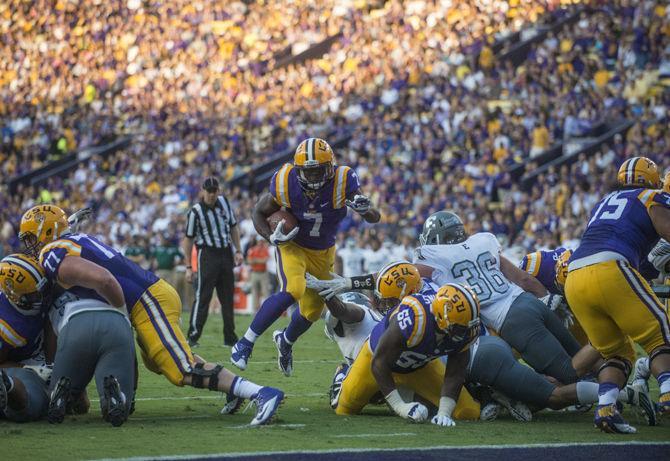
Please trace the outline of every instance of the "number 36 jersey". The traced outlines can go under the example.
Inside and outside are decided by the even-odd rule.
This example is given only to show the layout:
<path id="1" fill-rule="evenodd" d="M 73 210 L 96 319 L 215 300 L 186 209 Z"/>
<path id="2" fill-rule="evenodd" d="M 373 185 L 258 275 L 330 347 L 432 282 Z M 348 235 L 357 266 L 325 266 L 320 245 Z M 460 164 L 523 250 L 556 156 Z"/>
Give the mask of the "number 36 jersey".
<path id="1" fill-rule="evenodd" d="M 490 233 L 482 232 L 473 235 L 463 242 L 455 244 L 433 245 L 424 245 L 415 250 L 414 264 L 426 265 L 433 268 L 432 280 L 440 286 L 449 283 L 458 283 L 470 286 L 476 293 L 480 302 L 481 316 L 486 326 L 499 331 L 514 300 L 524 292 L 520 287 L 507 280 L 500 269 L 500 257 L 501 247 L 496 237 Z"/>
<path id="2" fill-rule="evenodd" d="M 639 270 L 641 260 L 647 256 L 659 238 L 649 216 L 649 211 L 652 206 L 662 206 L 670 209 L 670 195 L 661 191 L 637 188 L 618 191 L 609 194 L 595 206 L 591 218 L 583 235 L 579 247 L 570 258 L 571 263 L 580 259 L 602 252 L 615 252 L 624 257 L 635 268 Z"/>

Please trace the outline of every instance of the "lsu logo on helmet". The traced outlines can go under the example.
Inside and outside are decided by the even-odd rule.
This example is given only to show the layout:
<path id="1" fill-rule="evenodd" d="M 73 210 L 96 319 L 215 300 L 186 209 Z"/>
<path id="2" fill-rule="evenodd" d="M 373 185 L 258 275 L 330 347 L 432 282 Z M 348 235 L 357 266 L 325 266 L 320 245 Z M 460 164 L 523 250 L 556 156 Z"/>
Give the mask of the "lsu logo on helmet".
<path id="1" fill-rule="evenodd" d="M 43 270 L 37 261 L 27 255 L 16 253 L 5 257 L 0 262 L 0 289 L 15 306 L 20 309 L 23 314 L 28 315 L 35 315 L 41 312 L 42 307 L 43 295 L 48 283 Z"/>
<path id="2" fill-rule="evenodd" d="M 294 167 L 296 170 L 299 182 L 302 188 L 307 191 L 316 191 L 321 189 L 334 175 L 335 167 L 334 154 L 332 149 L 326 141 L 319 138 L 308 138 L 300 143 L 295 152 L 294 157 Z"/>
<path id="3" fill-rule="evenodd" d="M 25 247 L 27 253 L 36 258 L 41 248 L 46 244 L 60 238 L 60 236 L 69 231 L 69 226 L 65 212 L 60 208 L 54 205 L 38 205 L 25 212 L 21 220 L 19 232 L 19 238 Z"/>
<path id="4" fill-rule="evenodd" d="M 478 299 L 476 295 L 469 287 L 455 283 L 450 283 L 441 287 L 438 291 L 431 305 L 431 311 L 437 323 L 437 327 L 449 337 L 454 342 L 472 342 L 479 334 L 480 322 L 479 315 L 480 307 Z"/>
<path id="5" fill-rule="evenodd" d="M 379 310 L 383 312 L 395 306 L 393 305 L 406 296 L 412 295 L 420 290 L 422 285 L 421 277 L 417 268 L 412 264 L 407 261 L 398 261 L 389 264 L 382 268 L 378 274 L 374 290 L 375 296 L 382 307 Z"/>
<path id="6" fill-rule="evenodd" d="M 556 286 L 561 292 L 564 290 L 565 282 L 567 278 L 568 270 L 569 260 L 572 255 L 572 250 L 566 249 L 558 258 L 555 265 L 555 282 Z"/>
<path id="7" fill-rule="evenodd" d="M 617 179 L 620 186 L 629 187 L 641 187 L 655 189 L 660 188 L 661 185 L 660 176 L 657 165 L 651 159 L 644 157 L 634 157 L 623 162 L 618 171 Z"/>

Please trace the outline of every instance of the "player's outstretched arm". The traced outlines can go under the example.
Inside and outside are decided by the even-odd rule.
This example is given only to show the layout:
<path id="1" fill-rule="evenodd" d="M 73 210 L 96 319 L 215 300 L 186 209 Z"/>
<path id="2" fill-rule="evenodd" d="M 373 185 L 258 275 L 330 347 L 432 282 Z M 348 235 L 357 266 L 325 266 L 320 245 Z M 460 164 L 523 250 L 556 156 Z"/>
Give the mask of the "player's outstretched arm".
<path id="1" fill-rule="evenodd" d="M 393 365 L 398 359 L 405 348 L 405 340 L 395 319 L 389 322 L 389 327 L 383 334 L 375 351 L 372 361 L 372 372 L 379 387 L 387 402 L 398 415 L 406 419 L 416 422 L 424 422 L 428 417 L 428 410 L 423 404 L 416 402 L 405 402 L 398 392 L 393 378 L 392 369 Z"/>
<path id="2" fill-rule="evenodd" d="M 266 219 L 275 212 L 280 210 L 281 208 L 277 203 L 270 193 L 264 193 L 256 204 L 252 213 L 252 220 L 256 231 L 271 244 L 270 237 L 273 232 Z"/>
<path id="3" fill-rule="evenodd" d="M 94 290 L 107 300 L 111 305 L 120 309 L 125 309 L 125 301 L 122 289 L 119 283 L 108 270 L 92 262 L 79 257 L 66 256 L 63 260 L 59 267 L 57 276 L 58 282 L 66 287 L 75 286 L 80 286 Z"/>
<path id="4" fill-rule="evenodd" d="M 502 273 L 507 279 L 520 287 L 525 291 L 529 292 L 539 298 L 541 298 L 547 295 L 547 290 L 536 278 L 519 268 L 506 258 L 500 254 L 500 265 Z"/>
<path id="5" fill-rule="evenodd" d="M 369 223 L 375 223 L 380 222 L 381 214 L 372 204 L 368 196 L 364 195 L 360 189 L 346 199 L 345 204 L 350 208 L 361 215 L 364 220 Z"/>
<path id="6" fill-rule="evenodd" d="M 469 349 L 454 354 L 450 354 L 447 363 L 444 379 L 441 390 L 441 396 L 438 411 L 431 421 L 434 424 L 442 426 L 454 426 L 455 423 L 452 417 L 459 396 L 466 378 L 466 372 L 470 355 Z"/>
<path id="7" fill-rule="evenodd" d="M 364 309 L 352 303 L 344 303 L 339 297 L 335 296 L 326 301 L 326 306 L 335 318 L 345 323 L 356 323 L 360 322 L 364 319 L 365 313 Z"/>

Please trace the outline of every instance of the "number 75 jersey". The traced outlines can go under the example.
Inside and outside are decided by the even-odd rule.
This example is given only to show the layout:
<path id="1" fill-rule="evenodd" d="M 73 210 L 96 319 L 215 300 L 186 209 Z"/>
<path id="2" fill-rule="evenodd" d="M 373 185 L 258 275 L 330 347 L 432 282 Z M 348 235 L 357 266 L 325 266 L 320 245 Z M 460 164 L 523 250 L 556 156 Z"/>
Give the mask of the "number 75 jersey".
<path id="1" fill-rule="evenodd" d="M 507 280 L 500 269 L 500 257 L 501 247 L 496 237 L 492 233 L 481 232 L 473 235 L 463 242 L 455 244 L 431 245 L 425 245 L 416 249 L 413 263 L 433 267 L 432 279 L 437 285 L 441 286 L 447 283 L 458 283 L 470 286 L 476 293 L 480 302 L 480 314 L 486 326 L 499 332 L 511 305 L 518 296 L 524 292 L 520 287 Z"/>
<path id="2" fill-rule="evenodd" d="M 614 252 L 623 256 L 635 268 L 639 270 L 641 260 L 647 256 L 659 238 L 649 216 L 649 210 L 654 206 L 661 206 L 670 209 L 670 195 L 658 190 L 636 188 L 612 192 L 600 201 L 594 208 L 591 218 L 583 235 L 579 247 L 570 258 L 571 262 L 602 252 Z"/>

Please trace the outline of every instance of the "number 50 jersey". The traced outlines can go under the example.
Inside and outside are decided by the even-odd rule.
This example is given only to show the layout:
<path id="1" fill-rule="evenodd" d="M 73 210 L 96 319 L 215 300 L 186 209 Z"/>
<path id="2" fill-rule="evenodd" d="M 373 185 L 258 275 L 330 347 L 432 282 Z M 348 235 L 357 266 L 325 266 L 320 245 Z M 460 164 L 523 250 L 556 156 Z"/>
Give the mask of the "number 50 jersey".
<path id="1" fill-rule="evenodd" d="M 614 252 L 624 257 L 635 269 L 639 270 L 641 260 L 647 256 L 659 238 L 649 216 L 649 209 L 653 206 L 662 206 L 670 209 L 670 195 L 661 191 L 637 188 L 612 192 L 603 199 L 596 205 L 578 248 L 570 258 L 571 270 L 576 266 L 572 263 L 588 257 L 603 252 Z"/>
<path id="2" fill-rule="evenodd" d="M 455 244 L 433 245 L 423 245 L 416 250 L 413 263 L 433 267 L 432 279 L 439 287 L 449 283 L 458 283 L 470 286 L 476 293 L 480 302 L 481 310 L 481 317 L 487 327 L 500 331 L 511 305 L 518 296 L 524 292 L 520 287 L 507 280 L 500 269 L 500 257 L 501 247 L 496 237 L 492 233 L 481 232 L 473 235 L 463 242 Z"/>

